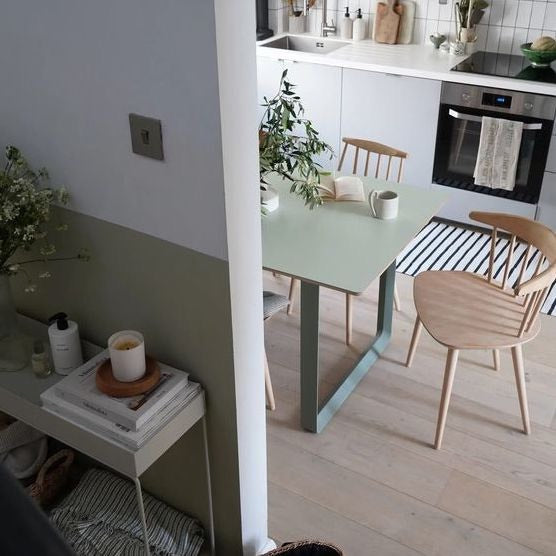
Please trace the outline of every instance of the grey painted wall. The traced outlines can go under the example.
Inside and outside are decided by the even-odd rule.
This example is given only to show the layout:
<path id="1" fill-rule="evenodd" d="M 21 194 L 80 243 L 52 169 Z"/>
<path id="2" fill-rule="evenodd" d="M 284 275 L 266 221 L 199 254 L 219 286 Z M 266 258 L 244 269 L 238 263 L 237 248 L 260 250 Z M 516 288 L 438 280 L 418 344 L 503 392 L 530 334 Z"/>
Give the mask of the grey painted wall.
<path id="1" fill-rule="evenodd" d="M 151 354 L 175 366 L 188 369 L 207 388 L 218 554 L 255 554 L 266 539 L 266 487 L 260 236 L 256 152 L 256 95 L 254 2 L 241 0 L 242 11 L 232 10 L 225 0 L 167 0 L 158 3 L 147 0 L 50 0 L 4 0 L 0 22 L 0 72 L 4 76 L 0 90 L 0 147 L 10 142 L 22 148 L 34 166 L 47 165 L 55 182 L 67 185 L 73 195 L 72 212 L 63 211 L 72 231 L 60 239 L 63 251 L 87 245 L 94 256 L 89 264 L 72 263 L 50 268 L 55 276 L 32 297 L 17 292 L 18 307 L 26 314 L 42 320 L 62 306 L 80 322 L 83 336 L 102 345 L 114 330 L 130 327 L 144 331 Z M 170 450 L 145 476 L 148 490 L 207 522 L 198 429 Z M 131 154 L 128 125 L 129 111 L 162 119 L 166 160 L 160 163 Z"/>
<path id="2" fill-rule="evenodd" d="M 17 305 L 24 314 L 43 321 L 59 310 L 67 311 L 79 324 L 82 337 L 104 346 L 111 332 L 123 329 L 138 329 L 144 333 L 147 349 L 153 356 L 178 368 L 189 370 L 194 380 L 200 381 L 207 390 L 208 416 L 215 499 L 216 524 L 220 544 L 240 553 L 241 539 L 236 425 L 235 416 L 233 346 L 230 330 L 230 304 L 228 263 L 123 227 L 70 211 L 60 211 L 60 220 L 69 224 L 70 230 L 55 236 L 61 254 L 70 254 L 84 244 L 91 250 L 91 262 L 66 262 L 47 266 L 53 275 L 51 279 L 40 281 L 38 294 L 24 294 L 24 276 L 13 281 Z M 208 523 L 201 438 L 198 432 L 187 436 L 147 473 L 145 485 L 148 490 Z M 32 273 L 39 272 L 41 265 L 28 268 Z"/>
<path id="3" fill-rule="evenodd" d="M 48 0 L 3 0 L 0 21 L 0 67 L 3 76 L 0 94 L 0 142 L 8 140 L 20 146 L 37 165 L 48 165 L 55 180 L 71 187 L 74 210 L 113 222 L 222 258 L 227 257 L 220 137 L 218 82 L 213 2 L 202 0 L 165 0 L 161 2 L 146 0 Z M 166 163 L 157 162 L 131 153 L 128 118 L 130 112 L 162 119 Z"/>

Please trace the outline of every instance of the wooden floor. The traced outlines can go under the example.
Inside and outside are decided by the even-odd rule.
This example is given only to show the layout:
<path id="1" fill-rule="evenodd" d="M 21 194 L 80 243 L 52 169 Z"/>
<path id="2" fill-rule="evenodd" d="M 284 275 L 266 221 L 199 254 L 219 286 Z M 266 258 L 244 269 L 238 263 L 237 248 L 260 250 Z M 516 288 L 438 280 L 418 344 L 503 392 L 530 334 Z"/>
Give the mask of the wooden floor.
<path id="1" fill-rule="evenodd" d="M 460 356 L 442 451 L 432 450 L 446 352 L 424 332 L 411 370 L 403 366 L 415 316 L 412 298 L 412 277 L 396 275 L 403 307 L 395 316 L 393 341 L 380 361 L 373 367 L 322 434 L 316 435 L 299 430 L 299 310 L 289 317 L 283 312 L 266 323 L 266 346 L 278 409 L 268 417 L 269 534 L 279 542 L 304 538 L 317 538 L 335 542 L 349 556 L 470 555 L 477 556 L 556 555 L 556 318 L 542 315 L 542 331 L 538 338 L 524 347 L 527 383 L 532 424 L 532 436 L 523 435 L 510 353 L 502 352 L 502 372 L 494 372 L 490 352 L 463 352 Z M 341 294 L 327 290 L 321 292 L 321 364 L 323 389 L 343 373 L 372 337 L 362 331 L 374 331 L 378 283 L 354 303 L 354 349 L 344 346 L 344 300 Z M 290 280 L 266 274 L 264 288 L 286 293 Z"/>

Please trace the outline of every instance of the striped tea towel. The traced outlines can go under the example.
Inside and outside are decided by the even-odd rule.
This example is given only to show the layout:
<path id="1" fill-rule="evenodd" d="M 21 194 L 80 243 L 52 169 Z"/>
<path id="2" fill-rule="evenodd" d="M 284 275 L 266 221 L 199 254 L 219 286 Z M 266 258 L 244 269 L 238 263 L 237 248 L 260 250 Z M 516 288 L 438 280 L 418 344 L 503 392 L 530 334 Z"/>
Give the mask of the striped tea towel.
<path id="1" fill-rule="evenodd" d="M 515 186 L 516 173 L 523 128 L 523 122 L 483 116 L 482 121 L 481 134 L 474 175 L 474 183 L 478 185 L 512 191 Z"/>
<path id="2" fill-rule="evenodd" d="M 86 472 L 76 488 L 50 514 L 50 519 L 76 553 L 91 556 L 143 556 L 145 552 L 141 522 L 139 516 L 135 487 L 133 483 L 104 470 L 93 469 Z M 143 494 L 150 549 L 153 556 L 197 556 L 203 543 L 203 531 L 199 523 L 147 494 Z"/>

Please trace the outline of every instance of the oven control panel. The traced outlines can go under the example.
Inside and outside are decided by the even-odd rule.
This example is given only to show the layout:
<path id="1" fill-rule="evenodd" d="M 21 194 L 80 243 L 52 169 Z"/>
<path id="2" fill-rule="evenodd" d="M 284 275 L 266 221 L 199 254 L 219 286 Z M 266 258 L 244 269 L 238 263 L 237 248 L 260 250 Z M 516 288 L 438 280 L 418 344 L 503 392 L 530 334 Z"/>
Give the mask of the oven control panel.
<path id="1" fill-rule="evenodd" d="M 461 106 L 479 111 L 491 111 L 519 116 L 520 115 L 552 121 L 556 118 L 556 97 L 515 91 L 510 91 L 457 83 L 442 82 L 441 103 L 446 105 Z"/>
<path id="2" fill-rule="evenodd" d="M 501 108 L 510 109 L 512 104 L 512 96 L 508 95 L 501 94 L 497 94 L 486 92 L 482 93 L 482 105 L 491 107 L 493 106 Z"/>

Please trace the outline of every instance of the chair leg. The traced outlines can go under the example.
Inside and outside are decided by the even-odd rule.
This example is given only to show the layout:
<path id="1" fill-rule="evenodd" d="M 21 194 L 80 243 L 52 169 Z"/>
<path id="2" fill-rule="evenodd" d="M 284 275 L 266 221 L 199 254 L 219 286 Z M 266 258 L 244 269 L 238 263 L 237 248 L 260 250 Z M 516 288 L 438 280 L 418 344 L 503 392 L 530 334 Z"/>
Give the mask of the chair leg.
<path id="1" fill-rule="evenodd" d="M 410 367 L 412 364 L 416 350 L 420 337 L 422 329 L 422 323 L 418 315 L 415 321 L 414 328 L 408 353 L 406 361 L 406 367 Z"/>
<path id="2" fill-rule="evenodd" d="M 287 310 L 287 315 L 291 315 L 293 312 L 294 302 L 294 298 L 299 285 L 299 280 L 295 278 L 291 278 L 290 284 L 289 295 L 288 293 L 289 304 Z"/>
<path id="3" fill-rule="evenodd" d="M 394 286 L 394 306 L 396 311 L 401 311 L 401 305 L 398 291 L 396 283 Z"/>
<path id="4" fill-rule="evenodd" d="M 353 296 L 349 294 L 346 294 L 346 334 L 345 341 L 347 345 L 350 345 L 352 341 L 352 325 L 353 309 L 352 304 L 353 300 Z"/>
<path id="5" fill-rule="evenodd" d="M 494 349 L 492 350 L 493 358 L 493 364 L 494 368 L 496 371 L 500 371 L 501 366 L 500 365 L 500 350 L 498 349 Z"/>
<path id="6" fill-rule="evenodd" d="M 448 410 L 455 373 L 459 352 L 457 349 L 449 349 L 448 351 L 445 371 L 441 398 L 438 417 L 434 448 L 439 450 L 441 446 L 445 427 L 447 414 Z"/>
<path id="7" fill-rule="evenodd" d="M 519 401 L 525 435 L 531 433 L 527 396 L 525 382 L 525 378 L 522 349 L 522 345 L 518 344 L 512 348 L 512 356 L 514 368 Z"/>
<path id="8" fill-rule="evenodd" d="M 270 376 L 268 362 L 266 353 L 265 349 L 264 353 L 265 387 L 267 404 L 267 408 L 274 412 L 276 407 L 275 402 L 273 390 Z"/>

